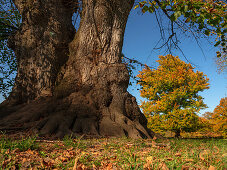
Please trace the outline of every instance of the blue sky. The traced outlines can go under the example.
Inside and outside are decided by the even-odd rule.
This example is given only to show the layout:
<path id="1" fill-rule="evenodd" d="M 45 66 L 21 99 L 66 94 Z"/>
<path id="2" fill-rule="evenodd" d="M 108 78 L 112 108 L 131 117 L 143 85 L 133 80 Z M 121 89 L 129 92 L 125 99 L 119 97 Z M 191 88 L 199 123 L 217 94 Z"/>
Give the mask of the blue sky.
<path id="1" fill-rule="evenodd" d="M 158 55 L 163 55 L 163 53 L 159 53 L 152 50 L 160 38 L 160 33 L 153 14 L 148 13 L 144 14 L 138 13 L 138 10 L 132 10 L 127 23 L 124 40 L 123 51 L 124 55 L 129 58 L 134 58 L 138 60 L 142 63 L 146 63 L 147 65 L 157 67 L 158 65 L 156 61 L 158 59 Z M 208 108 L 200 111 L 201 114 L 207 111 L 212 111 L 219 103 L 221 98 L 227 97 L 227 76 L 226 72 L 224 73 L 218 74 L 217 69 L 216 62 L 215 64 L 216 49 L 205 41 L 202 44 L 202 48 L 204 49 L 205 57 L 196 43 L 196 42 L 189 38 L 182 36 L 182 40 L 181 47 L 190 63 L 194 64 L 195 69 L 202 72 L 207 75 L 210 80 L 210 89 L 204 91 L 200 93 L 204 98 L 204 102 L 207 104 Z M 134 85 L 129 88 L 129 92 L 137 98 L 137 102 L 140 103 L 140 101 L 145 99 L 140 97 L 140 93 Z M 179 51 L 175 51 L 175 55 L 179 56 L 183 60 L 188 63 Z"/>
<path id="2" fill-rule="evenodd" d="M 160 38 L 160 33 L 153 14 L 148 13 L 144 14 L 138 14 L 138 10 L 132 10 L 127 23 L 124 40 L 123 51 L 124 55 L 129 58 L 134 58 L 142 63 L 146 63 L 147 65 L 157 67 L 158 65 L 156 61 L 158 59 L 158 55 L 163 55 L 163 53 L 159 53 L 152 50 Z M 204 113 L 206 111 L 212 111 L 219 103 L 220 99 L 227 96 L 227 74 L 217 74 L 217 68 L 215 62 L 216 49 L 212 46 L 208 44 L 204 41 L 202 45 L 205 53 L 205 57 L 196 43 L 190 39 L 183 36 L 182 40 L 181 47 L 188 59 L 191 63 L 196 65 L 196 69 L 205 73 L 210 80 L 210 89 L 200 93 L 204 97 L 204 101 L 208 106 L 208 108 L 201 111 L 200 113 Z M 136 85 L 132 85 L 134 86 L 129 87 L 129 92 L 134 95 L 137 99 L 138 103 L 144 99 L 140 97 L 140 94 Z M 175 54 L 179 56 L 182 60 L 186 61 L 180 52 L 176 51 Z M 0 103 L 5 99 L 0 95 Z"/>

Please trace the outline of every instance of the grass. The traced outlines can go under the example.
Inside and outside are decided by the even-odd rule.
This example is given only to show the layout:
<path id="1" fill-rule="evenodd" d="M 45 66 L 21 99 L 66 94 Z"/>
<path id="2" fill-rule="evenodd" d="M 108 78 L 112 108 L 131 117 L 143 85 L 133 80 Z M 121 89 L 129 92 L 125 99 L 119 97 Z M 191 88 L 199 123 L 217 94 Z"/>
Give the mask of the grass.
<path id="1" fill-rule="evenodd" d="M 79 138 L 73 139 L 70 137 L 66 137 L 61 141 L 52 141 L 38 140 L 34 137 L 23 138 L 18 140 L 12 139 L 3 134 L 0 139 L 0 169 L 27 169 L 31 168 L 36 169 L 103 169 L 152 169 L 172 169 L 176 170 L 187 169 L 206 169 L 210 168 L 221 169 L 226 169 L 227 161 L 227 139 L 169 139 L 165 140 L 155 139 L 137 139 L 137 140 L 125 138 L 112 138 L 90 139 Z"/>

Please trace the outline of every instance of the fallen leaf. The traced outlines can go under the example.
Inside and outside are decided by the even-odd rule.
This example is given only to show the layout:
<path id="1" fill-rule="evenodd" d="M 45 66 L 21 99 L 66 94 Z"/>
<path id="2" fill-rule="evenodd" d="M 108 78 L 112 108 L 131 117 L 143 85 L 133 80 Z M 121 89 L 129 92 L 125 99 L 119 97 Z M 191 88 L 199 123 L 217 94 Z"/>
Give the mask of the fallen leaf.
<path id="1" fill-rule="evenodd" d="M 146 162 L 152 164 L 153 160 L 153 158 L 154 157 L 150 156 L 146 158 Z"/>
<path id="2" fill-rule="evenodd" d="M 148 170 L 153 170 L 153 165 L 150 165 L 149 163 L 145 163 L 147 164 L 144 164 L 143 169 Z"/>
<path id="3" fill-rule="evenodd" d="M 180 157 L 181 155 L 182 154 L 178 152 L 174 155 Z"/>
<path id="4" fill-rule="evenodd" d="M 163 162 L 159 165 L 159 169 L 164 170 L 169 170 L 169 169 L 165 163 Z"/>
<path id="5" fill-rule="evenodd" d="M 97 170 L 98 169 L 93 163 L 92 168 L 93 166 L 93 170 Z"/>
<path id="6" fill-rule="evenodd" d="M 216 170 L 216 168 L 214 166 L 210 165 L 211 166 L 207 169 L 210 170 Z"/>
<path id="7" fill-rule="evenodd" d="M 199 158 L 202 160 L 204 160 L 209 156 L 210 150 L 205 150 L 201 152 L 200 151 Z"/>
<path id="8" fill-rule="evenodd" d="M 30 149 L 28 149 L 27 152 L 28 154 L 33 155 L 34 153 L 35 152 Z"/>
<path id="9" fill-rule="evenodd" d="M 66 162 L 68 159 L 68 158 L 61 156 L 59 156 L 59 158 L 62 162 Z"/>
<path id="10" fill-rule="evenodd" d="M 185 162 L 193 162 L 195 160 L 193 159 L 185 159 Z"/>
<path id="11" fill-rule="evenodd" d="M 78 155 L 75 160 L 75 161 L 74 165 L 73 170 L 77 170 L 77 165 L 79 157 Z"/>
<path id="12" fill-rule="evenodd" d="M 172 158 L 167 158 L 168 161 L 172 161 L 174 159 Z"/>
<path id="13" fill-rule="evenodd" d="M 111 164 L 113 163 L 109 163 L 106 168 L 106 170 L 112 170 L 113 165 Z"/>
<path id="14" fill-rule="evenodd" d="M 17 153 L 20 151 L 19 148 L 15 148 L 17 149 L 12 150 L 11 154 L 12 152 L 12 154 Z"/>
<path id="15" fill-rule="evenodd" d="M 183 164 L 181 170 L 189 170 L 190 168 L 190 166 L 184 165 Z"/>
<path id="16" fill-rule="evenodd" d="M 216 152 L 214 153 L 215 155 L 219 153 L 219 148 L 216 146 L 213 147 L 216 149 Z"/>
<path id="17" fill-rule="evenodd" d="M 223 157 L 227 157 L 227 153 L 225 153 L 221 156 Z"/>
<path id="18" fill-rule="evenodd" d="M 10 170 L 16 170 L 16 168 L 13 164 L 13 166 L 11 166 Z"/>
<path id="19" fill-rule="evenodd" d="M 152 141 L 152 147 L 157 147 L 156 144 L 156 142 L 154 141 Z"/>

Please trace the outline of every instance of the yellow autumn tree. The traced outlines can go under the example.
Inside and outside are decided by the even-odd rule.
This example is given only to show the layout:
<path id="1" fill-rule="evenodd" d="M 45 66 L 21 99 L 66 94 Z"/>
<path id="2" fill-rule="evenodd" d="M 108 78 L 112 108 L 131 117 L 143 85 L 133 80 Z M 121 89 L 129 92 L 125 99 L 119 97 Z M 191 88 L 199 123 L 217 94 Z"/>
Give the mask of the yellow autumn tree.
<path id="1" fill-rule="evenodd" d="M 175 132 L 176 137 L 180 136 L 180 132 L 183 131 L 187 132 L 194 131 L 198 128 L 199 124 L 199 118 L 197 114 L 202 108 L 206 108 L 206 104 L 204 104 L 203 99 L 198 93 L 204 90 L 209 88 L 208 78 L 201 72 L 197 71 L 195 72 L 193 67 L 181 60 L 177 57 L 170 55 L 160 56 L 158 61 L 159 67 L 156 69 L 150 69 L 149 67 L 145 67 L 138 76 L 139 80 L 138 84 L 140 84 L 141 88 L 140 92 L 142 97 L 146 98 L 146 101 L 142 102 L 141 107 L 148 120 L 148 126 L 154 131 L 164 131 L 169 130 Z"/>
<path id="2" fill-rule="evenodd" d="M 225 97 L 221 99 L 219 105 L 215 108 L 211 117 L 209 120 L 213 127 L 213 131 L 219 133 L 221 133 L 225 138 L 227 135 L 227 97 Z"/>

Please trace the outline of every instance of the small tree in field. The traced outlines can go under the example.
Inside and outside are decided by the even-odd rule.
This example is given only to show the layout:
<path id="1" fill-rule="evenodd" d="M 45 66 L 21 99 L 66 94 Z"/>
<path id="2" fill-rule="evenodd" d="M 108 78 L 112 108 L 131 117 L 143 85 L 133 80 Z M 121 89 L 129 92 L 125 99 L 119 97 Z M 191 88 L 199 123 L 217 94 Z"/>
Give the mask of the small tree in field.
<path id="1" fill-rule="evenodd" d="M 220 132 L 222 135 L 227 136 L 227 97 L 221 99 L 219 105 L 217 106 L 216 107 L 213 112 L 212 119 L 211 117 L 211 121 L 213 124 L 213 128 L 215 132 Z"/>
<path id="2" fill-rule="evenodd" d="M 149 127 L 155 131 L 160 130 L 169 130 L 175 132 L 177 138 L 179 136 L 181 131 L 189 132 L 191 131 L 195 131 L 199 125 L 199 119 L 196 113 L 198 113 L 200 109 L 205 108 L 207 104 L 204 104 L 203 99 L 198 93 L 204 90 L 209 88 L 208 78 L 203 73 L 198 71 L 194 72 L 191 64 L 188 64 L 178 58 L 171 55 L 165 56 L 159 56 L 160 60 L 158 60 L 160 66 L 156 70 L 146 67 L 142 70 L 138 76 L 139 78 L 139 83 L 141 86 L 141 96 L 147 99 L 146 101 L 142 102 L 141 107 L 148 120 Z"/>
<path id="3" fill-rule="evenodd" d="M 201 118 L 202 130 L 206 132 L 210 132 L 211 131 L 216 133 L 216 135 L 221 135 L 224 137 L 226 137 L 227 135 L 227 97 L 223 97 L 225 98 L 221 98 L 219 105 L 216 106 L 213 112 L 205 112 Z"/>

